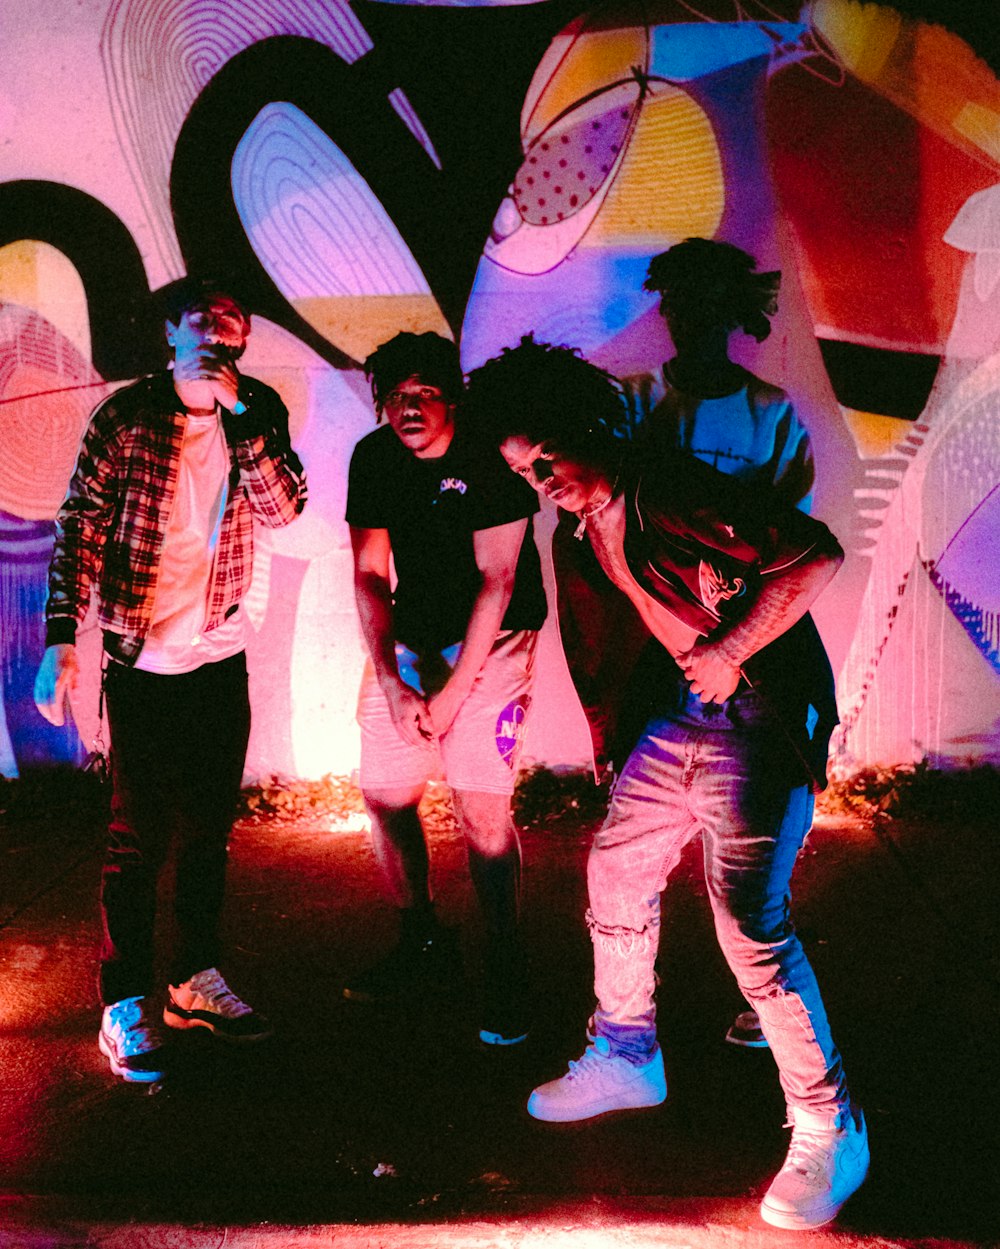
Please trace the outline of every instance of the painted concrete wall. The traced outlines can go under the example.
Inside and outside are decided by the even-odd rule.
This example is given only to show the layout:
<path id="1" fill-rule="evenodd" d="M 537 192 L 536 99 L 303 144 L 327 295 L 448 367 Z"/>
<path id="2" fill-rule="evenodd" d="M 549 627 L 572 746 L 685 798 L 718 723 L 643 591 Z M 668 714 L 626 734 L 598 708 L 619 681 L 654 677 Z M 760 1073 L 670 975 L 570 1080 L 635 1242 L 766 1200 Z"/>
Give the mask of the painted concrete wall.
<path id="1" fill-rule="evenodd" d="M 97 629 L 84 628 L 85 681 L 73 709 L 83 737 L 47 727 L 30 704 L 51 527 L 89 411 L 110 390 L 166 360 L 150 294 L 174 278 L 207 267 L 236 281 L 256 313 L 244 368 L 282 391 L 310 478 L 310 507 L 288 530 L 260 532 L 249 612 L 254 728 L 247 771 L 314 777 L 356 765 L 355 692 L 362 659 L 343 510 L 349 453 L 374 419 L 358 361 L 399 328 L 454 334 L 469 369 L 531 329 L 542 339 L 569 344 L 623 377 L 651 376 L 672 350 L 654 298 L 640 289 L 650 257 L 688 235 L 726 238 L 784 275 L 772 337 L 738 344 L 742 362 L 790 392 L 817 450 L 815 512 L 839 534 L 849 559 L 815 613 L 835 664 L 844 723 L 836 741 L 836 767 L 920 759 L 953 764 L 1000 755 L 1000 581 L 995 554 L 1000 516 L 1000 82 L 956 35 L 902 18 L 888 7 L 830 0 L 734 22 L 710 5 L 664 0 L 651 25 L 622 7 L 614 25 L 556 16 L 547 5 L 449 8 L 312 0 L 41 0 L 5 14 L 8 56 L 0 100 L 0 773 L 81 754 L 96 728 Z M 587 741 L 553 632 L 546 630 L 527 754 L 548 764 L 583 762 Z M 553 518 L 543 515 L 537 530 L 544 549 Z"/>

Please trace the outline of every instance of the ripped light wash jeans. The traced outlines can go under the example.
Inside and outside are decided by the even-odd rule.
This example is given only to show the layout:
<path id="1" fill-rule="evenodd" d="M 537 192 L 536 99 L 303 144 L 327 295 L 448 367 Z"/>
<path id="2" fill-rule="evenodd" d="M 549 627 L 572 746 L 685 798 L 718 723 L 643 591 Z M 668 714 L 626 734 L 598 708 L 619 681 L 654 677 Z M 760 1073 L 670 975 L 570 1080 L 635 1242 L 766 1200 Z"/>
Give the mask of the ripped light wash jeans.
<path id="1" fill-rule="evenodd" d="M 837 1115 L 850 1104 L 841 1059 L 833 1042 L 816 979 L 791 923 L 789 886 L 793 865 L 812 820 L 813 798 L 807 787 L 789 779 L 788 747 L 781 731 L 753 691 L 731 697 L 724 706 L 705 705 L 691 694 L 678 714 L 651 719 L 620 775 L 606 821 L 595 837 L 588 860 L 589 909 L 586 917 L 594 945 L 596 1008 L 593 1031 L 609 1040 L 613 1052 L 642 1063 L 657 1045 L 654 994 L 660 922 L 660 895 L 688 840 L 702 834 L 706 876 L 719 944 L 747 1002 L 757 1011 L 774 1057 L 788 1105 L 824 1115 Z"/>

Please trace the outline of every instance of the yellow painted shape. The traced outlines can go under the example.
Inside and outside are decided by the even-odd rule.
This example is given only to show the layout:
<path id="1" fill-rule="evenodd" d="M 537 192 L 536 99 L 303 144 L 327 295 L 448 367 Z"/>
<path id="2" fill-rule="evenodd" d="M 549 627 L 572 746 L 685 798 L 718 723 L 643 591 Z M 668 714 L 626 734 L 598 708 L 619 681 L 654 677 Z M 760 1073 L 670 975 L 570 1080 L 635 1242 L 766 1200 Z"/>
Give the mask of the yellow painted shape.
<path id="1" fill-rule="evenodd" d="M 885 5 L 855 3 L 850 0 L 815 0 L 809 11 L 810 24 L 834 49 L 838 58 L 851 72 L 864 81 L 870 82 L 879 76 L 894 48 L 904 21 L 899 13 Z"/>
<path id="2" fill-rule="evenodd" d="M 887 6 L 857 3 L 853 0 L 817 0 L 810 11 L 812 24 L 850 71 L 924 125 L 963 150 L 990 158 L 1000 164 L 1000 135 L 996 119 L 1000 116 L 1000 82 L 990 68 L 960 37 L 938 25 L 906 19 Z"/>
<path id="3" fill-rule="evenodd" d="M 898 418 L 864 412 L 841 405 L 841 412 L 854 441 L 858 453 L 863 460 L 878 459 L 891 455 L 912 430 L 912 423 Z"/>
<path id="4" fill-rule="evenodd" d="M 86 294 L 79 273 L 65 254 L 49 244 L 38 240 L 20 240 L 0 248 L 0 303 L 10 303 L 30 309 L 45 318 L 69 340 L 86 360 L 91 359 L 91 342 Z"/>
<path id="5" fill-rule="evenodd" d="M 962 106 L 954 120 L 955 130 L 1000 165 L 1000 113 L 972 103 Z"/>
<path id="6" fill-rule="evenodd" d="M 544 86 L 525 123 L 523 139 L 526 147 L 564 110 L 573 106 L 594 90 L 631 78 L 633 66 L 645 70 L 647 54 L 646 32 L 642 27 L 624 27 L 612 30 L 587 32 L 575 37 L 567 51 L 565 35 L 556 39 L 536 72 L 535 81 L 545 81 L 544 75 L 551 74 L 551 80 Z"/>
<path id="7" fill-rule="evenodd" d="M 375 348 L 400 331 L 419 333 L 431 331 L 450 339 L 452 334 L 434 297 L 428 293 L 401 295 L 321 296 L 293 300 L 293 305 L 302 317 L 327 340 L 358 362 L 362 362 Z"/>
<path id="8" fill-rule="evenodd" d="M 604 204 L 582 245 L 592 247 L 630 244 L 664 246 L 690 236 L 713 237 L 720 223 L 726 198 L 720 152 L 708 116 L 692 98 L 679 88 L 666 88 L 644 101 L 623 162 Z"/>

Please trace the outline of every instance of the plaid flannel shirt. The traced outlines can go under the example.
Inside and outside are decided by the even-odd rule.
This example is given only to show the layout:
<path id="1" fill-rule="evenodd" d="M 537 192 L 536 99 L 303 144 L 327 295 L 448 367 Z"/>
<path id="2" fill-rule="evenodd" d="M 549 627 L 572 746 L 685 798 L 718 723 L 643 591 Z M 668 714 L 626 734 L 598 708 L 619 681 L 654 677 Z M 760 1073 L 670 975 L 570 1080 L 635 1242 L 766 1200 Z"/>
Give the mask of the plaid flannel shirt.
<path id="1" fill-rule="evenodd" d="M 113 394 L 96 409 L 88 426 L 66 497 L 57 514 L 55 546 L 49 568 L 46 643 L 72 642 L 96 586 L 99 623 L 116 658 L 134 663 L 150 626 L 163 542 L 175 494 L 186 420 L 168 371 L 141 380 Z M 287 411 L 275 391 L 253 378 L 240 377 L 240 398 L 248 410 L 238 418 L 225 413 L 224 424 L 231 463 L 229 486 L 210 590 L 206 628 L 211 630 L 234 611 L 249 587 L 252 570 L 254 518 L 269 528 L 283 527 L 301 512 L 306 500 L 305 475 L 288 439 Z"/>

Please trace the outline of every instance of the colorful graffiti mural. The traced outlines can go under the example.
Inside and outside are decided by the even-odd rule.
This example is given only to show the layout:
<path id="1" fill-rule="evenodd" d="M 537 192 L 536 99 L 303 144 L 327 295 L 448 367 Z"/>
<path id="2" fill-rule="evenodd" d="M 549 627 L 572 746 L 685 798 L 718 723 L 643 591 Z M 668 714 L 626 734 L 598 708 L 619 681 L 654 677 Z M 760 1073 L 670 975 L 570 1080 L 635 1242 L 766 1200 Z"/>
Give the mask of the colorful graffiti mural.
<path id="1" fill-rule="evenodd" d="M 50 529 L 88 412 L 115 385 L 164 363 L 152 293 L 184 272 L 209 269 L 234 283 L 256 314 L 245 367 L 282 391 L 311 481 L 310 507 L 290 529 L 261 535 L 248 614 L 255 723 L 247 769 L 304 776 L 350 771 L 355 762 L 354 700 L 361 660 L 343 508 L 349 452 L 373 419 L 359 360 L 401 327 L 454 335 L 469 369 L 526 332 L 576 346 L 616 374 L 653 385 L 671 346 L 653 296 L 641 290 L 649 257 L 690 234 L 728 239 L 784 274 L 780 312 L 766 345 L 742 344 L 741 362 L 786 388 L 813 437 L 818 471 L 814 508 L 843 539 L 849 562 L 816 614 L 836 665 L 844 722 L 837 743 L 839 767 L 922 758 L 953 763 L 1000 756 L 1000 648 L 995 544 L 1000 453 L 1000 81 L 958 35 L 880 4 L 661 0 L 576 14 L 566 4 L 437 6 L 322 0 L 112 0 L 68 9 L 54 0 L 8 18 L 19 52 L 0 85 L 0 123 L 9 135 L 0 170 L 0 773 L 81 754 L 79 738 L 50 729 L 32 709 L 29 683 L 41 649 L 40 609 Z M 553 637 L 546 634 L 527 754 L 548 763 L 581 763 L 587 741 Z M 96 727 L 97 630 L 82 639 L 88 674 L 73 709 L 84 740 Z"/>

